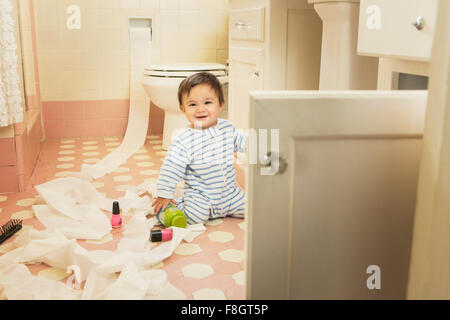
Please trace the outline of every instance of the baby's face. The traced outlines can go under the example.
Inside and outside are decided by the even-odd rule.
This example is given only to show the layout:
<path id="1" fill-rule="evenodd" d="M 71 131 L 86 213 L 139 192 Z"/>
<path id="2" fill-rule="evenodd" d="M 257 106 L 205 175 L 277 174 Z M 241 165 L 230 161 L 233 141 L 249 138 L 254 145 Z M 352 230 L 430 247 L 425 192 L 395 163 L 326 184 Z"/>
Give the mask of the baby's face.
<path id="1" fill-rule="evenodd" d="M 188 95 L 185 94 L 182 99 L 183 104 L 179 107 L 191 124 L 191 128 L 206 129 L 217 124 L 218 116 L 224 105 L 220 104 L 217 95 L 210 85 L 206 84 L 201 84 L 192 88 Z"/>

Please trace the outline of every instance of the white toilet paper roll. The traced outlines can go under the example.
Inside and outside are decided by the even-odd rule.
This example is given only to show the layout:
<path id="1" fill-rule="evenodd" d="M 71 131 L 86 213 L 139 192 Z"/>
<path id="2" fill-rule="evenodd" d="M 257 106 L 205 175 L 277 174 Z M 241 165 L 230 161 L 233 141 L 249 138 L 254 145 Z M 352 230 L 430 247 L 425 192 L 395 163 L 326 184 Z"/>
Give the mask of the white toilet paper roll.
<path id="1" fill-rule="evenodd" d="M 130 27 L 130 102 L 128 123 L 124 139 L 119 147 L 95 164 L 82 164 L 80 175 L 74 174 L 74 176 L 86 179 L 98 178 L 114 170 L 123 163 L 144 144 L 147 134 L 149 115 L 150 100 L 143 89 L 142 82 L 144 66 L 150 63 L 151 45 L 151 34 L 149 28 L 138 28 Z"/>

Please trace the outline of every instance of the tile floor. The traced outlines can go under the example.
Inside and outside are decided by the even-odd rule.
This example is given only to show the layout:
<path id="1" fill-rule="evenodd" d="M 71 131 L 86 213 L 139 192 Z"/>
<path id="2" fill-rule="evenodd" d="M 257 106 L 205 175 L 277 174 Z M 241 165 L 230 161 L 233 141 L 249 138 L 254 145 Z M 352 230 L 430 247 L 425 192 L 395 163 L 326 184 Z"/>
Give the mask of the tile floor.
<path id="1" fill-rule="evenodd" d="M 245 299 L 244 278 L 244 238 L 245 220 L 232 218 L 210 220 L 206 225 L 207 230 L 190 243 L 182 242 L 172 255 L 158 266 L 166 271 L 170 282 L 185 293 L 187 299 Z M 82 163 L 94 163 L 116 148 L 121 142 L 121 138 L 116 137 L 94 138 L 66 139 L 54 141 L 45 141 L 39 159 L 26 191 L 20 193 L 0 194 L 0 226 L 12 218 L 22 218 L 24 228 L 46 229 L 34 215 L 31 207 L 39 198 L 33 186 L 58 177 L 62 177 L 71 171 L 79 171 Z M 115 199 L 124 195 L 129 186 L 138 185 L 146 180 L 155 181 L 166 152 L 161 147 L 161 136 L 153 135 L 148 137 L 143 147 L 112 173 L 92 182 L 95 187 L 108 198 Z M 110 234 L 98 241 L 77 240 L 80 245 L 89 250 L 114 250 L 122 235 L 121 230 L 113 229 Z M 68 276 L 63 269 L 52 268 L 44 264 L 28 265 L 32 274 L 62 281 Z M 15 235 L 0 246 L 0 256 L 12 248 L 10 244 Z M 123 215 L 124 225 L 131 216 Z M 104 212 L 110 217 L 110 212 Z"/>

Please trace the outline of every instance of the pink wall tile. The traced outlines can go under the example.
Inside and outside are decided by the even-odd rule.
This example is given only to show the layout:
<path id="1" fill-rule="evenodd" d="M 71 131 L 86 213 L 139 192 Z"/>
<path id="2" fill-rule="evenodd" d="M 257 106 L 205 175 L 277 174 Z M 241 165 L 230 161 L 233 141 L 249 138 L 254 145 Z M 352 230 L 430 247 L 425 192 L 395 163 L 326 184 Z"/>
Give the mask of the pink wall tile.
<path id="1" fill-rule="evenodd" d="M 120 119 L 106 119 L 104 122 L 104 135 L 107 136 L 124 136 L 126 130 L 128 119 L 124 118 Z"/>
<path id="2" fill-rule="evenodd" d="M 18 141 L 22 146 L 23 170 L 20 169 L 20 158 L 18 153 L 18 177 L 19 191 L 24 191 L 26 187 L 36 165 L 37 161 L 42 145 L 42 130 L 40 118 L 38 116 L 30 128 L 20 137 L 16 137 L 16 147 L 19 152 Z"/>
<path id="3" fill-rule="evenodd" d="M 107 119 L 126 118 L 128 117 L 129 109 L 129 100 L 104 100 L 103 105 L 103 118 Z"/>
<path id="4" fill-rule="evenodd" d="M 60 101 L 45 101 L 47 102 L 43 102 L 43 117 L 44 121 L 51 120 L 63 120 L 64 118 L 64 102 Z"/>
<path id="5" fill-rule="evenodd" d="M 28 142 L 27 141 L 27 132 L 25 132 L 25 133 L 21 135 L 15 136 L 15 145 L 16 149 L 17 165 L 17 170 L 18 174 L 23 174 L 24 172 L 24 161 L 28 155 L 27 156 L 28 150 L 28 148 L 24 148 L 24 143 Z"/>
<path id="6" fill-rule="evenodd" d="M 85 116 L 86 119 L 102 119 L 103 117 L 103 100 L 93 100 L 91 101 L 84 101 L 83 104 L 84 104 Z"/>
<path id="7" fill-rule="evenodd" d="M 71 138 L 78 137 L 83 137 L 85 133 L 85 121 L 83 120 L 68 120 L 64 121 L 66 132 L 66 136 Z"/>
<path id="8" fill-rule="evenodd" d="M 84 119 L 84 132 L 82 136 L 85 137 L 100 137 L 104 136 L 104 120 L 98 119 L 89 119 L 91 120 L 86 119 L 85 121 Z"/>
<path id="9" fill-rule="evenodd" d="M 14 138 L 12 137 L 10 138 L 1 138 L 0 141 L 0 166 L 16 165 L 16 155 Z"/>
<path id="10" fill-rule="evenodd" d="M 40 117 L 38 117 L 35 122 L 31 129 L 29 131 L 29 135 L 31 140 L 37 143 L 41 143 L 42 137 L 42 125 L 40 119 Z"/>
<path id="11" fill-rule="evenodd" d="M 14 130 L 14 136 L 23 134 L 24 130 L 25 132 L 25 127 L 26 127 L 24 123 L 25 122 L 19 122 L 21 123 L 17 123 L 13 124 Z"/>
<path id="12" fill-rule="evenodd" d="M 124 136 L 126 129 L 128 120 L 129 106 L 129 99 L 117 99 L 113 100 L 109 100 L 64 101 L 43 103 L 43 115 L 46 137 L 50 139 L 78 137 L 120 136 Z M 161 134 L 163 131 L 164 115 L 164 111 L 151 103 L 148 134 Z M 61 121 L 56 122 L 56 120 L 65 120 Z"/>
<path id="13" fill-rule="evenodd" d="M 164 110 L 155 105 L 156 104 L 151 103 L 150 108 L 150 117 L 157 117 L 164 118 Z"/>
<path id="14" fill-rule="evenodd" d="M 31 176 L 30 165 L 34 165 L 34 162 L 32 161 L 31 152 L 33 151 L 30 147 L 29 138 L 26 130 L 22 135 L 15 136 L 16 151 L 17 159 L 17 180 L 19 191 L 25 190 L 26 185 L 26 181 L 28 177 L 25 171 L 28 171 Z"/>
<path id="15" fill-rule="evenodd" d="M 17 176 L 17 171 L 16 166 L 3 166 L 1 167 L 0 168 L 0 192 L 19 192 Z"/>
<path id="16" fill-rule="evenodd" d="M 65 101 L 64 104 L 64 119 L 67 120 L 80 120 L 85 119 L 84 106 L 83 101 Z"/>
<path id="17" fill-rule="evenodd" d="M 150 118 L 148 127 L 147 134 L 162 134 L 163 132 L 163 130 L 164 120 L 160 118 Z"/>

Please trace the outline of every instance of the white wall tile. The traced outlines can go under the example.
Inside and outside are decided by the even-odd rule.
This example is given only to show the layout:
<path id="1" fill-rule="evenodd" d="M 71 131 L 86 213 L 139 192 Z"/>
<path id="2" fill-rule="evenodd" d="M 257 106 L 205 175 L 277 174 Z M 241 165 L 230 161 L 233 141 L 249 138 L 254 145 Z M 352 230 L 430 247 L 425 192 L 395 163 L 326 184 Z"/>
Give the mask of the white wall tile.
<path id="1" fill-rule="evenodd" d="M 180 6 L 180 0 L 160 0 L 160 10 L 179 10 Z"/>
<path id="2" fill-rule="evenodd" d="M 128 16 L 151 16 L 153 32 L 151 56 L 151 63 L 170 62 L 217 62 L 225 64 L 228 57 L 228 0 L 37 0 L 35 4 L 36 16 L 41 15 L 42 26 L 38 26 L 39 67 L 42 74 L 41 79 L 42 96 L 44 101 L 62 100 L 66 99 L 77 100 L 88 97 L 99 99 L 129 99 L 129 49 Z M 78 3 L 81 9 L 81 30 L 68 30 L 65 26 L 67 4 Z M 52 22 L 45 20 L 51 10 L 56 17 Z M 48 9 L 53 4 L 54 9 Z"/>
<path id="3" fill-rule="evenodd" d="M 98 70 L 82 71 L 82 77 L 81 90 L 95 90 L 99 88 L 103 87 L 104 83 L 103 82 L 103 77 L 99 70 L 97 69 Z"/>
<path id="4" fill-rule="evenodd" d="M 216 0 L 182 0 L 180 3 L 180 10 L 205 10 L 216 9 Z"/>
<path id="5" fill-rule="evenodd" d="M 216 10 L 222 12 L 228 12 L 229 10 L 229 0 L 215 0 L 216 2 Z"/>
<path id="6" fill-rule="evenodd" d="M 59 50 L 61 46 L 61 42 L 60 33 L 59 31 L 49 30 L 38 30 L 37 34 L 37 38 L 38 44 L 37 43 L 38 50 Z"/>
<path id="7" fill-rule="evenodd" d="M 228 48 L 228 14 L 226 13 L 221 12 L 217 12 L 216 17 L 217 18 L 216 25 L 217 42 L 216 45 L 218 49 Z"/>
<path id="8" fill-rule="evenodd" d="M 120 9 L 111 9 L 107 8 L 109 9 L 99 9 L 98 21 L 97 24 L 99 28 L 104 29 L 120 29 L 122 26 L 121 20 L 121 16 L 119 10 Z"/>
<path id="9" fill-rule="evenodd" d="M 90 4 L 86 4 L 92 8 L 104 9 L 119 8 L 120 4 L 119 0 L 82 0 Z"/>
<path id="10" fill-rule="evenodd" d="M 140 0 L 120 0 L 119 5 L 120 8 L 123 9 L 136 9 L 140 8 Z"/>
<path id="11" fill-rule="evenodd" d="M 216 61 L 221 64 L 226 65 L 228 57 L 229 57 L 228 49 L 217 49 L 216 52 Z"/>
<path id="12" fill-rule="evenodd" d="M 160 22 L 159 27 L 163 32 L 166 31 L 176 31 L 180 30 L 180 22 L 179 24 L 180 17 L 180 13 L 176 11 L 161 11 L 160 16 Z"/>
<path id="13" fill-rule="evenodd" d="M 160 0 L 140 0 L 140 8 L 145 9 L 155 10 L 159 10 L 160 6 Z M 161 0 L 163 1 L 165 0 Z"/>

